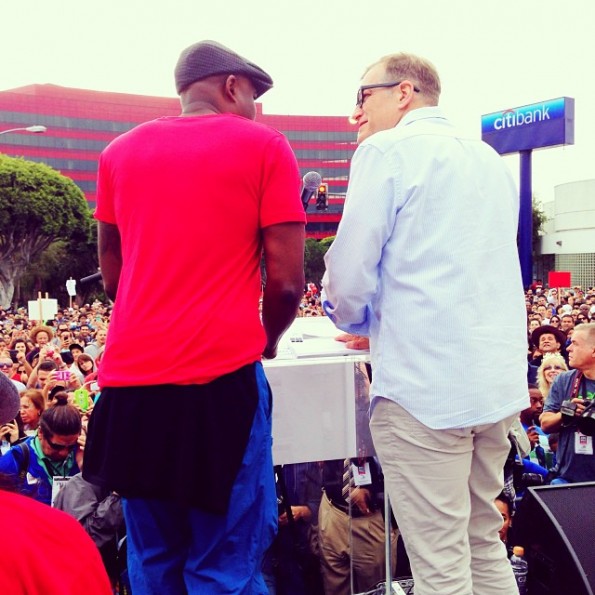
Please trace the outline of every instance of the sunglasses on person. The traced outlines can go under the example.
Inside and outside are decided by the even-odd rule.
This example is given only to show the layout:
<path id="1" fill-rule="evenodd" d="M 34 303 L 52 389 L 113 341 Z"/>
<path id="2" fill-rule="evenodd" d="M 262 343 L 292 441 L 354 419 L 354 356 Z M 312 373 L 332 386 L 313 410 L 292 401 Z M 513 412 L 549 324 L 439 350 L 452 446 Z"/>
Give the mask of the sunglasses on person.
<path id="1" fill-rule="evenodd" d="M 544 367 L 544 371 L 557 370 L 564 370 L 564 368 L 558 365 L 552 365 Z"/>
<path id="2" fill-rule="evenodd" d="M 0 363 L 0 369 L 7 369 L 12 368 L 13 364 L 11 363 L 6 363 L 2 362 L 4 363 Z"/>
<path id="3" fill-rule="evenodd" d="M 356 101 L 356 106 L 361 109 L 365 100 L 364 91 L 376 88 L 389 88 L 394 87 L 399 85 L 404 81 L 398 81 L 396 82 L 378 83 L 376 84 L 364 85 L 359 88 L 357 92 Z M 413 89 L 415 92 L 420 93 L 420 89 L 414 86 Z"/>
<path id="4" fill-rule="evenodd" d="M 46 437 L 45 439 L 47 443 L 50 447 L 51 448 L 56 451 L 60 451 L 65 450 L 72 451 L 76 448 L 77 444 L 77 442 L 74 443 L 69 445 L 59 444 L 54 443 L 50 439 Z"/>

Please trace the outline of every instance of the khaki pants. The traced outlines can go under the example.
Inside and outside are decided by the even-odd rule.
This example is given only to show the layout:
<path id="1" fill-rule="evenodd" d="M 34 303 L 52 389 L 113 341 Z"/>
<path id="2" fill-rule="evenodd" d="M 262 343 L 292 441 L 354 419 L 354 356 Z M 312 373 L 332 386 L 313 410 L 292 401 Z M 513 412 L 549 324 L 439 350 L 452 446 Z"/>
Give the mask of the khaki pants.
<path id="1" fill-rule="evenodd" d="M 332 506 L 327 496 L 323 494 L 319 512 L 319 544 L 322 576 L 326 595 L 347 595 L 351 593 L 351 567 L 353 568 L 354 584 L 354 593 L 368 591 L 378 582 L 385 580 L 385 556 L 384 521 L 381 512 L 377 511 L 368 516 L 350 519 L 349 515 Z M 396 535 L 393 531 L 391 544 L 393 553 L 392 568 L 395 569 Z"/>
<path id="2" fill-rule="evenodd" d="M 375 447 L 382 466 L 389 495 L 411 564 L 416 595 L 511 595 L 518 592 L 512 571 L 498 533 L 503 520 L 493 502 L 503 486 L 503 468 L 510 446 L 507 435 L 514 416 L 497 423 L 462 429 L 432 430 L 418 421 L 395 402 L 378 397 L 372 414 L 371 429 Z"/>

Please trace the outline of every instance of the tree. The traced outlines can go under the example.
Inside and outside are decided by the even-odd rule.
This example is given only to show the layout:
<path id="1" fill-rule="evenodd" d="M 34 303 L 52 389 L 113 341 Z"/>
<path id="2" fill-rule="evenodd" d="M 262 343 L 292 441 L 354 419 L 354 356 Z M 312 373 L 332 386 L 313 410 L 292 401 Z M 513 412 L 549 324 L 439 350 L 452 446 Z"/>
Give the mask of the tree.
<path id="1" fill-rule="evenodd" d="M 31 262 L 38 257 L 57 239 L 89 241 L 92 220 L 90 209 L 82 192 L 73 181 L 46 165 L 0 154 L 0 307 L 9 307 L 14 293 L 15 281 L 20 277 Z"/>
<path id="2" fill-rule="evenodd" d="M 548 219 L 543 210 L 542 205 L 538 198 L 533 194 L 532 207 L 532 244 L 533 256 L 534 260 L 538 254 L 539 250 L 538 251 L 541 236 L 543 231 L 543 228 Z"/>
<path id="3" fill-rule="evenodd" d="M 305 251 L 304 262 L 305 278 L 306 282 L 314 282 L 320 287 L 321 281 L 325 271 L 324 256 L 332 243 L 334 236 L 318 241 L 312 238 L 307 238 L 305 242 Z"/>

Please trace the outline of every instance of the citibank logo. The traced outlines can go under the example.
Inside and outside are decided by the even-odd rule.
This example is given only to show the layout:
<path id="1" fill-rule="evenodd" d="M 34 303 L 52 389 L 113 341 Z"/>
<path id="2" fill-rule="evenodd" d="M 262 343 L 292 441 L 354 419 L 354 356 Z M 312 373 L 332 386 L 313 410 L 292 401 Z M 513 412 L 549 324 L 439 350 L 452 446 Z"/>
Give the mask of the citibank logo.
<path id="1" fill-rule="evenodd" d="M 553 100 L 498 112 L 482 116 L 482 132 L 486 133 L 500 131 L 529 125 L 542 123 L 557 119 L 564 118 L 564 98 L 559 98 Z"/>
<path id="2" fill-rule="evenodd" d="M 494 120 L 494 129 L 499 130 L 543 121 L 550 120 L 549 108 L 544 104 L 536 109 L 525 112 L 517 110 L 507 110 L 501 114 L 502 116 Z"/>

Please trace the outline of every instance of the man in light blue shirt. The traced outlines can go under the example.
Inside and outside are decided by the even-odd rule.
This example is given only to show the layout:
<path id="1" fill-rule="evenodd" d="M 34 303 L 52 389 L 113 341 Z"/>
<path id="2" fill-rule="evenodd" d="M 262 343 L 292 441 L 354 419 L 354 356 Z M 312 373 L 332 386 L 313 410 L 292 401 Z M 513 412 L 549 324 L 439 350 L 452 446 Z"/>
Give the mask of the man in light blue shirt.
<path id="1" fill-rule="evenodd" d="M 369 336 L 373 371 L 371 429 L 397 519 L 412 565 L 417 595 L 486 595 L 515 592 L 514 579 L 497 533 L 502 521 L 493 501 L 502 488 L 502 470 L 510 446 L 506 435 L 513 419 L 529 405 L 526 386 L 526 313 L 516 245 L 518 198 L 514 184 L 502 160 L 490 147 L 478 140 L 460 135 L 437 106 L 441 82 L 432 64 L 407 53 L 383 57 L 364 73 L 353 118 L 358 127 L 358 148 L 353 158 L 345 208 L 336 239 L 326 256 L 327 272 L 323 280 L 325 310 L 339 328 L 352 334 Z M 495 311 L 491 306 L 496 295 L 500 306 Z"/>

